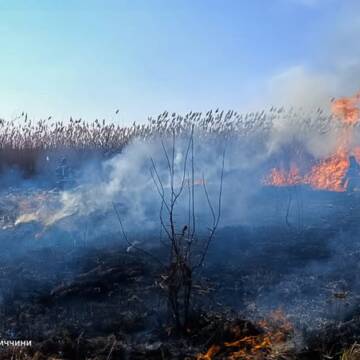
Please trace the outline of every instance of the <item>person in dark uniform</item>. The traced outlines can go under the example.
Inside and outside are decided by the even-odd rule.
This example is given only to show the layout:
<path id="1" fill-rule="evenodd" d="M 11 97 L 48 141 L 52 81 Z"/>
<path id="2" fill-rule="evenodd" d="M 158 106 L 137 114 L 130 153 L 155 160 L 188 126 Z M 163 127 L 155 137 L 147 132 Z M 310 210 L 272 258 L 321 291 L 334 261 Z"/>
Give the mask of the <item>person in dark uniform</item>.
<path id="1" fill-rule="evenodd" d="M 349 167 L 347 171 L 343 180 L 343 185 L 347 186 L 347 190 L 351 192 L 358 190 L 360 190 L 360 166 L 355 158 L 352 154 L 349 158 Z"/>
<path id="2" fill-rule="evenodd" d="M 69 186 L 72 182 L 72 171 L 71 167 L 67 164 L 67 160 L 64 156 L 56 170 L 57 184 L 59 189 L 63 190 Z"/>

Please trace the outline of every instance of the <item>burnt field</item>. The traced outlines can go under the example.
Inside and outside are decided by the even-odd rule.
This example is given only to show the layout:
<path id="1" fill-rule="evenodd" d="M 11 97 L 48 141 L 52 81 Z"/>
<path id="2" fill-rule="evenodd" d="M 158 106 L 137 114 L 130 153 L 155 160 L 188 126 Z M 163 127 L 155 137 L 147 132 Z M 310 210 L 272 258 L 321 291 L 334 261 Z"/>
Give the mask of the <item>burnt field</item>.
<path id="1" fill-rule="evenodd" d="M 319 359 L 326 354 L 335 358 L 358 340 L 360 321 L 358 267 L 359 267 L 358 230 L 354 217 L 358 212 L 356 194 L 341 194 L 336 199 L 344 205 L 316 224 L 299 229 L 289 228 L 279 216 L 279 224 L 259 226 L 234 226 L 221 228 L 208 254 L 208 258 L 194 284 L 192 300 L 194 307 L 185 333 L 178 333 L 171 320 L 167 306 L 163 269 L 146 254 L 127 250 L 119 232 L 106 239 L 95 238 L 85 244 L 80 238 L 71 239 L 67 233 L 59 237 L 59 242 L 39 240 L 29 247 L 31 232 L 13 234 L 3 245 L 3 253 L 8 254 L 3 260 L 1 268 L 1 335 L 7 339 L 32 339 L 33 346 L 21 350 L 7 349 L 3 351 L 3 358 L 14 356 L 18 358 L 107 359 L 163 359 L 188 358 L 193 359 L 292 358 Z M 160 259 L 166 256 L 164 248 L 155 243 L 151 248 L 152 255 Z M 323 196 L 316 202 L 309 206 L 319 206 Z M 213 348 L 213 357 L 208 350 Z M 143 245 L 149 251 L 149 245 Z"/>
<path id="2" fill-rule="evenodd" d="M 230 112 L 191 113 L 183 117 L 165 113 L 143 125 L 124 128 L 99 122 L 91 124 L 76 120 L 67 124 L 42 122 L 33 124 L 25 117 L 22 127 L 13 123 L 2 123 L 0 218 L 1 263 L 0 268 L 0 321 L 1 359 L 262 359 L 356 359 L 360 352 L 357 342 L 360 336 L 359 233 L 360 193 L 357 186 L 358 166 L 357 126 L 344 123 L 341 116 L 325 116 L 320 112 L 307 116 L 274 109 L 269 114 L 265 112 L 243 116 Z M 32 341 L 30 346 L 13 346 L 20 341 Z"/>

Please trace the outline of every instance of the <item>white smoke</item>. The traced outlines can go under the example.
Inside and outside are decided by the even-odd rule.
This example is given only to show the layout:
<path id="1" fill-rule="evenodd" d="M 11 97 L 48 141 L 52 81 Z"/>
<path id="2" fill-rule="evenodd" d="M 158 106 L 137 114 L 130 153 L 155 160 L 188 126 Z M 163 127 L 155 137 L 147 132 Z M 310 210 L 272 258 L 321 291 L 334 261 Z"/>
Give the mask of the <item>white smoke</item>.
<path id="1" fill-rule="evenodd" d="M 315 109 L 319 107 L 326 109 L 329 107 L 330 101 L 336 92 L 337 90 L 337 79 L 335 75 L 313 71 L 311 71 L 301 64 L 287 69 L 280 73 L 273 76 L 268 83 L 269 102 L 273 104 L 281 104 L 287 107 L 292 107 L 310 109 Z"/>

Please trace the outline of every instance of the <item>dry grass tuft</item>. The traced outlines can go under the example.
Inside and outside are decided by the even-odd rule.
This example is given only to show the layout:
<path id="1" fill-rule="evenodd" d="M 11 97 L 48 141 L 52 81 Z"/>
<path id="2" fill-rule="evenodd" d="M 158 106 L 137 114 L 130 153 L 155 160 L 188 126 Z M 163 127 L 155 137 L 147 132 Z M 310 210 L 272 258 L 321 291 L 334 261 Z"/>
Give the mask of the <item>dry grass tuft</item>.
<path id="1" fill-rule="evenodd" d="M 342 354 L 340 359 L 343 360 L 360 360 L 360 344 L 354 343 L 351 347 L 345 350 L 344 351 Z"/>

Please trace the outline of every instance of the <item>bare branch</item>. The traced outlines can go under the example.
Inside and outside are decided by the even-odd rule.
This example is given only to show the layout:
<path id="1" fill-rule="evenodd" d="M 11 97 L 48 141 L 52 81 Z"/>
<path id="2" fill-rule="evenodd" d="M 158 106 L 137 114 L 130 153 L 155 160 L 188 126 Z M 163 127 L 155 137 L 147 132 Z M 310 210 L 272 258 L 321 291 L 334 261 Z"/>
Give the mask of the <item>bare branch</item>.
<path id="1" fill-rule="evenodd" d="M 216 220 L 213 226 L 210 230 L 210 233 L 208 237 L 201 255 L 200 254 L 200 259 L 197 265 L 194 266 L 194 270 L 198 268 L 202 267 L 203 264 L 205 260 L 208 250 L 213 239 L 219 223 L 221 215 L 221 205 L 222 199 L 223 181 L 224 172 L 225 156 L 225 149 L 224 149 L 222 157 L 222 165 L 220 179 L 220 183 L 218 201 L 218 211 L 217 215 Z"/>
<path id="2" fill-rule="evenodd" d="M 124 238 L 124 239 L 129 246 L 138 251 L 141 252 L 147 256 L 154 260 L 163 267 L 165 266 L 160 259 L 159 259 L 153 255 L 149 252 L 137 246 L 134 243 L 130 242 L 123 226 L 123 225 L 119 211 L 115 203 L 116 202 L 112 202 L 115 213 L 120 225 L 121 231 Z"/>

